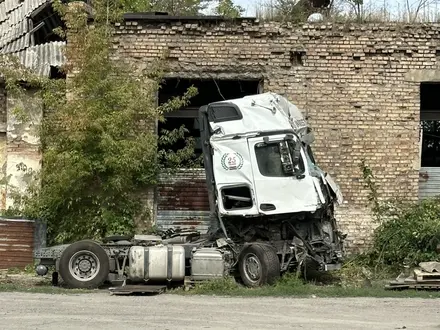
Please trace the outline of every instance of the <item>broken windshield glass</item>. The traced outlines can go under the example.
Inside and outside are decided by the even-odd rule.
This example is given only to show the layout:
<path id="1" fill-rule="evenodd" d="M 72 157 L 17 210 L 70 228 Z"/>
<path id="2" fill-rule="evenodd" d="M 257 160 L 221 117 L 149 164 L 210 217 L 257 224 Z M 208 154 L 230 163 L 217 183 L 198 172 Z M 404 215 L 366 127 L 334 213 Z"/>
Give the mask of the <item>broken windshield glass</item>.
<path id="1" fill-rule="evenodd" d="M 280 142 L 260 143 L 255 146 L 255 150 L 259 171 L 263 176 L 274 177 L 287 177 L 300 174 L 304 172 L 304 163 L 300 154 L 298 161 L 294 163 L 294 156 L 293 152 L 294 148 L 293 143 L 289 141 L 289 147 L 285 146 L 285 141 L 278 141 Z"/>

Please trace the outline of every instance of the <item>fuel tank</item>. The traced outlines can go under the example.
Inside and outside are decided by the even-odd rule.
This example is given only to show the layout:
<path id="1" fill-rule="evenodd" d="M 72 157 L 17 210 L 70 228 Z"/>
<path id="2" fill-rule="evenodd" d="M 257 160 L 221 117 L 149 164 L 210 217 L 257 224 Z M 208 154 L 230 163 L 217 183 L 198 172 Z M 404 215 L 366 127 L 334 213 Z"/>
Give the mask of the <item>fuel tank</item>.
<path id="1" fill-rule="evenodd" d="M 159 246 L 144 247 L 138 246 L 132 247 L 129 252 L 129 265 L 128 278 L 135 282 L 139 282 L 151 280 L 154 281 L 180 281 L 184 280 L 185 274 L 185 251 L 183 246 L 175 245 L 161 245 Z"/>

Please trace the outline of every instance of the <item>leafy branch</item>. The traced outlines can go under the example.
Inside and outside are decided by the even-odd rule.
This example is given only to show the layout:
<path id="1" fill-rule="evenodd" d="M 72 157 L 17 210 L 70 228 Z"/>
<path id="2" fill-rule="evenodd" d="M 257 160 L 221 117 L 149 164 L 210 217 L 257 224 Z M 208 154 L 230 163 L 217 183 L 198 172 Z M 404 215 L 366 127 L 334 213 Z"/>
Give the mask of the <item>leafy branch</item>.
<path id="1" fill-rule="evenodd" d="M 174 152 L 170 150 L 158 152 L 159 143 L 163 148 L 179 139 L 184 139 L 184 130 L 173 131 L 174 138 L 167 140 L 158 138 L 153 128 L 157 120 L 163 121 L 166 113 L 187 105 L 198 90 L 191 88 L 183 95 L 157 107 L 156 97 L 166 65 L 160 60 L 150 63 L 147 69 L 139 71 L 134 63 L 113 61 L 111 45 L 114 23 L 120 20 L 122 12 L 120 3 L 101 0 L 94 1 L 92 25 L 89 21 L 90 11 L 86 6 L 77 3 L 65 4 L 57 0 L 53 5 L 65 22 L 68 30 L 61 32 L 70 40 L 65 50 L 66 64 L 62 69 L 67 74 L 68 80 L 54 80 L 38 77 L 28 70 L 14 71 L 16 63 L 12 66 L 4 60 L 0 70 L 7 83 L 8 92 L 22 97 L 30 86 L 36 86 L 44 108 L 44 116 L 40 131 L 40 137 L 43 153 L 43 165 L 40 172 L 34 174 L 36 184 L 29 184 L 26 192 L 20 196 L 13 194 L 16 201 L 14 212 L 27 217 L 39 218 L 47 222 L 51 243 L 68 242 L 85 238 L 100 238 L 113 234 L 130 234 L 142 228 L 136 228 L 135 220 L 144 223 L 151 222 L 149 210 L 142 198 L 146 189 L 156 184 L 159 171 L 164 168 L 164 163 L 175 166 L 194 157 L 193 141 L 187 140 L 184 149 Z"/>

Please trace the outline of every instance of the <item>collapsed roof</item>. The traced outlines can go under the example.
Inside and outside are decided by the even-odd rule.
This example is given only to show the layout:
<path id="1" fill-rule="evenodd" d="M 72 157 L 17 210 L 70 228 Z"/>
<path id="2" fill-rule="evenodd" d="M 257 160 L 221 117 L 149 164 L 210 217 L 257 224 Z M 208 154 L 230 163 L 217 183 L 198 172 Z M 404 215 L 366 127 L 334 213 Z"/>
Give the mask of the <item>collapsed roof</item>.
<path id="1" fill-rule="evenodd" d="M 51 71 L 51 67 L 60 67 L 64 62 L 64 58 L 62 50 L 65 44 L 63 40 L 52 31 L 57 27 L 62 26 L 63 22 L 57 13 L 53 10 L 52 5 L 50 0 L 0 0 L 0 55 L 15 54 L 24 66 L 31 69 L 40 76 L 49 76 Z"/>

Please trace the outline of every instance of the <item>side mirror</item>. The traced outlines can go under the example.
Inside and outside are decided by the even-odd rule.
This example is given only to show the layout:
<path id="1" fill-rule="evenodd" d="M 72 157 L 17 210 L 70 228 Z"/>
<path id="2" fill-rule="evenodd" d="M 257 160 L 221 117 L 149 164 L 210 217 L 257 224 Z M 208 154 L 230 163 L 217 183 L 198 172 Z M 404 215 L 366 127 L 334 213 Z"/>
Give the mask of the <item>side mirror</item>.
<path id="1" fill-rule="evenodd" d="M 307 145 L 311 145 L 315 140 L 315 137 L 313 132 L 312 131 L 308 132 L 304 137 L 303 135 L 302 142 L 303 142 Z"/>

